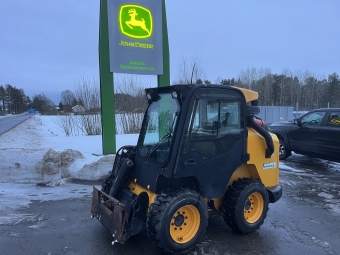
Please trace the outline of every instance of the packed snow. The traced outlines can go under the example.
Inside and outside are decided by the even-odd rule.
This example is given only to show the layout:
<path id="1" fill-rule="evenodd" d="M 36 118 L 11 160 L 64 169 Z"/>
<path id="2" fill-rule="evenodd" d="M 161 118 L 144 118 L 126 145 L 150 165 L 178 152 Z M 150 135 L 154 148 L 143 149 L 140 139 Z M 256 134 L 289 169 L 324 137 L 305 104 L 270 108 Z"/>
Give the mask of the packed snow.
<path id="1" fill-rule="evenodd" d="M 1 183 L 43 183 L 47 184 L 65 178 L 96 181 L 102 179 L 112 167 L 114 159 L 114 155 L 103 156 L 102 151 L 102 138 L 100 135 L 94 136 L 66 136 L 63 130 L 58 125 L 56 120 L 57 116 L 47 116 L 33 115 L 30 119 L 1 136 L 0 141 L 1 179 Z M 132 135 L 117 135 L 117 148 L 128 144 L 135 145 L 138 137 L 137 133 Z"/>
<path id="2" fill-rule="evenodd" d="M 70 183 L 71 179 L 90 181 L 102 180 L 112 168 L 114 159 L 114 155 L 108 155 L 104 156 L 102 152 L 102 136 L 66 136 L 64 132 L 58 125 L 56 120 L 57 116 L 43 116 L 36 114 L 21 124 L 10 131 L 0 136 L 0 196 L 1 200 L 0 213 L 0 225 L 13 221 L 17 218 L 10 214 L 11 210 L 16 208 L 29 206 L 31 200 L 47 201 L 50 200 L 57 200 L 84 196 L 84 194 L 90 194 L 93 186 Z M 119 148 L 124 145 L 135 145 L 138 138 L 137 134 L 130 135 L 116 135 L 116 147 Z"/>

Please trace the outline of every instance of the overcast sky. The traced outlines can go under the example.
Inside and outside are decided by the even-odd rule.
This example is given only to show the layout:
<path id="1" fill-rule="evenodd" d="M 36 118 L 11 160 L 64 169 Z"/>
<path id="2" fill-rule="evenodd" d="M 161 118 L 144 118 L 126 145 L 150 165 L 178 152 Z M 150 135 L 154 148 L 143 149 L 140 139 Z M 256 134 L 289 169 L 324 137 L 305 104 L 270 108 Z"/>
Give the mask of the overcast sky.
<path id="1" fill-rule="evenodd" d="M 292 71 L 307 70 L 320 76 L 336 72 L 340 75 L 340 0 L 250 0 L 246 1 L 218 0 L 209 1 L 197 0 L 166 0 L 167 16 L 170 49 L 171 81 L 176 78 L 177 68 L 183 57 L 189 60 L 196 56 L 200 61 L 206 74 L 206 78 L 214 82 L 218 77 L 225 78 L 237 77 L 241 70 L 248 68 L 270 68 L 273 73 L 281 73 L 286 67 Z M 0 0 L 0 85 L 10 84 L 19 88 L 23 88 L 26 94 L 32 97 L 35 94 L 43 93 L 58 104 L 62 90 L 72 89 L 75 82 L 82 76 L 98 80 L 98 46 L 99 0 Z M 152 86 L 156 86 L 156 77 L 147 75 L 146 79 Z"/>

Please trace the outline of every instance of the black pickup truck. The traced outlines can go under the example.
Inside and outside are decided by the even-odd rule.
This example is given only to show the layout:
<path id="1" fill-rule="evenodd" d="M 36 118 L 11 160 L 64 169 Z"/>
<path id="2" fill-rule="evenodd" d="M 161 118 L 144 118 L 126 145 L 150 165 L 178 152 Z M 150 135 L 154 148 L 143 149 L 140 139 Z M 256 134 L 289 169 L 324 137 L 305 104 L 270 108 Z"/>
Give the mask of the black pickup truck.
<path id="1" fill-rule="evenodd" d="M 280 143 L 280 161 L 290 156 L 292 151 L 298 154 L 324 159 L 337 162 L 340 162 L 340 108 L 325 108 L 323 109 L 318 109 L 311 111 L 292 121 L 286 122 L 277 122 L 270 125 L 270 132 L 276 134 Z"/>

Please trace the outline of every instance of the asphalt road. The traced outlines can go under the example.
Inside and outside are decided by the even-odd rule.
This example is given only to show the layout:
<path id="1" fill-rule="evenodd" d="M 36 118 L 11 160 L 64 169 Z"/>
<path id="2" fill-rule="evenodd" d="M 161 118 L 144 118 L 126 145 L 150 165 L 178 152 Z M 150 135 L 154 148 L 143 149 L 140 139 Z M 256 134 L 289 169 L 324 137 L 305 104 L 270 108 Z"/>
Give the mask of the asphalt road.
<path id="1" fill-rule="evenodd" d="M 33 116 L 33 114 L 32 114 L 26 113 L 28 114 L 13 116 L 4 118 L 0 118 L 0 136 L 20 124 L 24 121 Z"/>
<path id="2" fill-rule="evenodd" d="M 285 161 L 286 168 L 281 169 L 281 183 L 284 192 L 281 200 L 274 204 L 270 204 L 270 209 L 264 224 L 257 232 L 247 235 L 240 235 L 235 233 L 226 225 L 221 217 L 211 218 L 203 241 L 190 255 L 265 254 L 297 254 L 320 255 L 324 254 L 333 255 L 340 254 L 340 170 L 337 165 L 333 166 L 326 161 L 295 155 Z M 74 255 L 106 254 L 119 255 L 123 254 L 130 255 L 160 255 L 157 249 L 152 246 L 145 233 L 141 233 L 131 238 L 123 245 L 119 244 L 111 245 L 112 238 L 108 231 L 95 219 L 90 219 L 91 194 L 86 193 L 83 198 L 44 202 L 34 201 L 29 208 L 22 208 L 16 213 L 28 216 L 14 224 L 0 225 L 0 254 L 32 254 L 57 255 L 61 254 Z M 46 186 L 46 192 L 50 189 Z M 81 192 L 80 189 L 73 192 Z M 87 186 L 91 184 L 82 183 Z"/>

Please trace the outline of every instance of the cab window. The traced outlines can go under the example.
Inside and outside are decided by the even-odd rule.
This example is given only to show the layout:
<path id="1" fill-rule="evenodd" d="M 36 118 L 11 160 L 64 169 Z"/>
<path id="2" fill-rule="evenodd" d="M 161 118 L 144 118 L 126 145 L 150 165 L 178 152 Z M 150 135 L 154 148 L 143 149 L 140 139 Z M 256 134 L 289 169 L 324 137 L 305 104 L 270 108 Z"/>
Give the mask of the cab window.
<path id="1" fill-rule="evenodd" d="M 190 112 L 187 116 L 186 125 L 184 131 L 183 148 L 182 153 L 185 154 L 194 151 L 198 151 L 203 159 L 207 159 L 215 156 L 232 149 L 234 143 L 239 140 L 244 138 L 244 126 L 243 105 L 245 105 L 244 100 L 240 93 L 236 91 L 212 90 L 200 90 L 191 101 L 191 107 Z"/>

